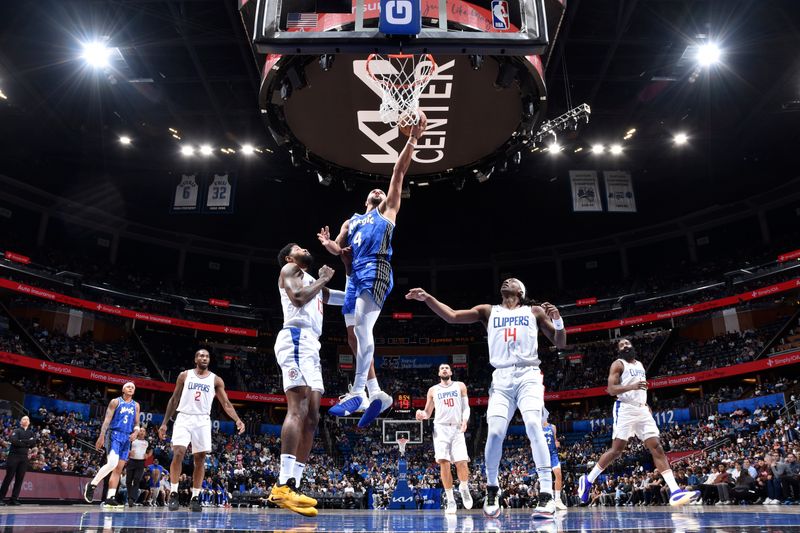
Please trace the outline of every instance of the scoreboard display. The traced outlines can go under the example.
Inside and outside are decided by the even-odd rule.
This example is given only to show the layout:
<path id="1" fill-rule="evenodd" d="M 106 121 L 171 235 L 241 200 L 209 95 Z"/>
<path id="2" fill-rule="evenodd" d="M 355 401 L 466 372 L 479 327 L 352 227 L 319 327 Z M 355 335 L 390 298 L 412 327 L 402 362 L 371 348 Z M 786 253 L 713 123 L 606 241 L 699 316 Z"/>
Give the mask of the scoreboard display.
<path id="1" fill-rule="evenodd" d="M 406 413 L 410 413 L 412 409 L 412 396 L 407 393 L 401 393 L 397 395 L 393 406 L 396 413 L 401 414 Z"/>

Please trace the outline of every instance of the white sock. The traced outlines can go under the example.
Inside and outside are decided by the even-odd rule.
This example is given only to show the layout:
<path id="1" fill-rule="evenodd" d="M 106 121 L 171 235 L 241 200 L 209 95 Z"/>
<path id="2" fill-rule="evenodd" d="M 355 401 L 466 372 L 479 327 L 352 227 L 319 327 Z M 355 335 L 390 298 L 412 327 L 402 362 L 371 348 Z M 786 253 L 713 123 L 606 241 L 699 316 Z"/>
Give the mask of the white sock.
<path id="1" fill-rule="evenodd" d="M 369 397 L 371 397 L 381 391 L 377 378 L 368 379 L 366 384 Z"/>
<path id="2" fill-rule="evenodd" d="M 451 488 L 447 489 L 445 489 L 447 500 L 449 502 L 454 502 L 455 500 L 452 486 Z"/>
<path id="3" fill-rule="evenodd" d="M 592 483 L 596 480 L 599 475 L 603 472 L 604 468 L 602 468 L 597 464 L 596 464 L 591 471 L 587 477 L 589 482 Z"/>
<path id="4" fill-rule="evenodd" d="M 304 471 L 306 464 L 295 460 L 294 471 L 293 475 L 291 477 L 295 478 L 298 488 L 300 484 L 303 477 Z"/>
<path id="5" fill-rule="evenodd" d="M 107 499 L 111 499 L 114 498 L 115 495 L 117 490 L 116 488 L 109 488 L 107 492 Z"/>
<path id="6" fill-rule="evenodd" d="M 179 483 L 170 483 L 171 487 L 171 489 L 170 489 L 172 493 L 177 493 L 179 489 Z"/>
<path id="7" fill-rule="evenodd" d="M 462 493 L 469 493 L 469 485 L 468 481 L 460 481 L 459 487 L 459 491 Z"/>
<path id="8" fill-rule="evenodd" d="M 674 475 L 671 468 L 660 473 L 669 487 L 671 492 L 675 492 L 675 491 L 679 490 L 679 487 L 675 480 Z"/>
<path id="9" fill-rule="evenodd" d="M 560 501 L 560 496 L 561 490 L 559 489 L 554 489 L 554 497 L 556 501 Z"/>
<path id="10" fill-rule="evenodd" d="M 296 459 L 295 455 L 285 454 L 281 454 L 280 459 L 280 470 L 279 477 L 278 481 L 279 485 L 285 485 L 292 476 L 293 478 Z"/>
<path id="11" fill-rule="evenodd" d="M 192 487 L 192 498 L 199 497 L 201 490 L 202 489 L 198 488 Z"/>

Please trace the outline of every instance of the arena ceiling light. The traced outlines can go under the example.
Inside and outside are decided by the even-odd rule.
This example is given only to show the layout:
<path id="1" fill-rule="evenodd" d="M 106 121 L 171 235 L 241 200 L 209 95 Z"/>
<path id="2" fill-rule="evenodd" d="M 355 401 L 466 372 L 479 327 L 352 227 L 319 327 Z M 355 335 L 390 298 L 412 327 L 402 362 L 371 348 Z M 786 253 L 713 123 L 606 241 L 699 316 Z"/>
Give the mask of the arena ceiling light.
<path id="1" fill-rule="evenodd" d="M 132 141 L 130 137 L 125 135 L 119 137 L 119 143 L 125 146 L 130 145 Z"/>
<path id="2" fill-rule="evenodd" d="M 548 151 L 552 154 L 558 154 L 562 149 L 562 147 L 557 141 L 553 141 L 552 143 L 548 145 Z"/>
<path id="3" fill-rule="evenodd" d="M 688 135 L 685 133 L 677 133 L 673 138 L 673 142 L 676 146 L 680 146 L 684 145 L 688 143 Z"/>
<path id="4" fill-rule="evenodd" d="M 610 146 L 609 151 L 612 155 L 619 155 L 621 154 L 623 150 L 622 145 L 618 144 L 614 144 Z"/>
<path id="5" fill-rule="evenodd" d="M 0 88 L 0 99 L 7 100 L 7 96 Z"/>
<path id="6" fill-rule="evenodd" d="M 254 154 L 255 150 L 254 146 L 251 144 L 244 144 L 241 148 L 241 153 L 246 156 L 249 156 Z"/>
<path id="7" fill-rule="evenodd" d="M 699 64 L 704 67 L 709 67 L 719 62 L 721 57 L 721 51 L 719 47 L 716 43 L 710 42 L 699 46 L 696 58 Z"/>
<path id="8" fill-rule="evenodd" d="M 591 148 L 591 152 L 596 155 L 602 154 L 605 150 L 605 146 L 602 144 L 597 143 L 599 144 L 593 144 Z"/>
<path id="9" fill-rule="evenodd" d="M 112 51 L 106 44 L 105 42 L 99 41 L 93 41 L 82 44 L 82 52 L 81 57 L 85 60 L 87 64 L 93 68 L 98 69 L 104 68 L 108 66 Z"/>
<path id="10" fill-rule="evenodd" d="M 181 154 L 188 157 L 188 156 L 192 156 L 194 153 L 194 147 L 190 145 L 185 145 L 181 147 Z"/>
<path id="11" fill-rule="evenodd" d="M 200 146 L 199 150 L 200 154 L 207 157 L 213 154 L 213 149 L 210 145 L 206 144 Z"/>

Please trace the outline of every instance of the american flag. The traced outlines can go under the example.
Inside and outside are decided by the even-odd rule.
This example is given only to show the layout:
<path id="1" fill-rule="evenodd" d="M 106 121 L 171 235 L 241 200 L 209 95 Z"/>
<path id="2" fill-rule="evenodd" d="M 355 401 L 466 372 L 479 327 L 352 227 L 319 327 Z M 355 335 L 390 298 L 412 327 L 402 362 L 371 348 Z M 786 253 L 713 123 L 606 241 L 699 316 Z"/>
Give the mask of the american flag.
<path id="1" fill-rule="evenodd" d="M 287 29 L 296 28 L 315 28 L 317 25 L 318 18 L 318 13 L 289 13 L 287 19 Z"/>

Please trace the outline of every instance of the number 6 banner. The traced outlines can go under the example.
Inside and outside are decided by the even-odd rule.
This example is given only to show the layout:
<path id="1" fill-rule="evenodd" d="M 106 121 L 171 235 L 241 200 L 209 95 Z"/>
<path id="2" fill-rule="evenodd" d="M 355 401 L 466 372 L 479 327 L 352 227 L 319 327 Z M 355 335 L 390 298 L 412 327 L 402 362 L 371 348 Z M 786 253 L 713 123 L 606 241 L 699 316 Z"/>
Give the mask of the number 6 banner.
<path id="1" fill-rule="evenodd" d="M 208 213 L 225 214 L 233 213 L 233 198 L 235 187 L 235 177 L 230 174 L 214 174 L 208 183 L 206 199 L 204 207 L 204 211 Z"/>
<path id="2" fill-rule="evenodd" d="M 172 206 L 172 212 L 197 212 L 199 209 L 198 201 L 199 195 L 199 185 L 196 179 L 196 175 L 182 175 L 180 180 L 175 189 L 174 198 Z"/>

